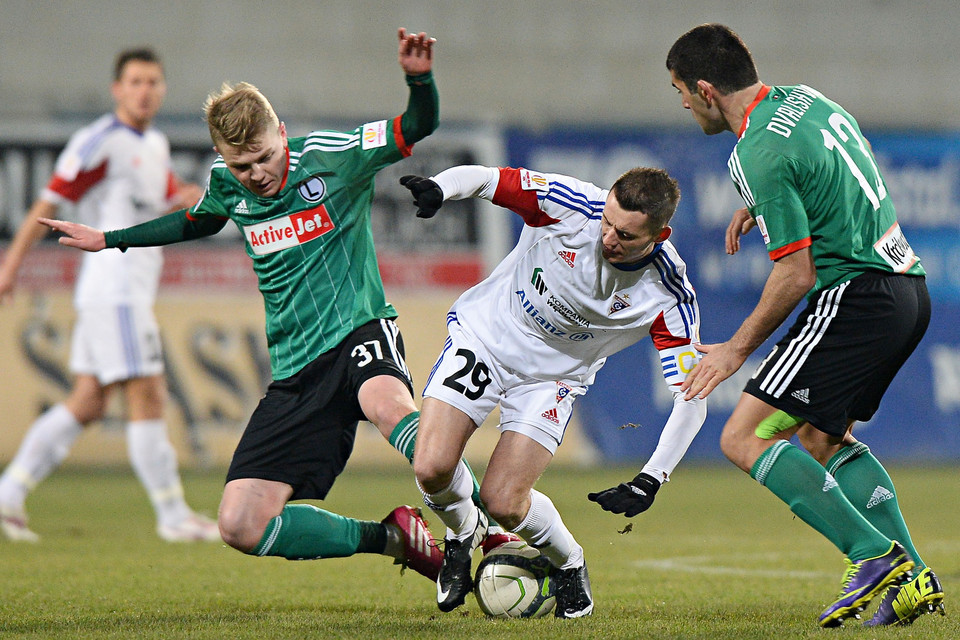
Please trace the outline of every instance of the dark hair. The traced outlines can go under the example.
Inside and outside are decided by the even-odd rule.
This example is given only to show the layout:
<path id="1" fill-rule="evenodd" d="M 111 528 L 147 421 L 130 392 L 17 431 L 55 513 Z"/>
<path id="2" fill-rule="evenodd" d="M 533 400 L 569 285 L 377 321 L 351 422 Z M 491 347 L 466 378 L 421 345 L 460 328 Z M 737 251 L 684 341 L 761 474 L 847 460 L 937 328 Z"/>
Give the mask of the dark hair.
<path id="1" fill-rule="evenodd" d="M 715 23 L 697 26 L 678 38 L 669 51 L 666 61 L 666 66 L 691 92 L 695 90 L 697 81 L 702 79 L 710 83 L 724 94 L 730 94 L 755 84 L 759 81 L 758 73 L 750 51 L 739 36 L 728 27 Z"/>
<path id="2" fill-rule="evenodd" d="M 160 58 L 152 48 L 146 47 L 139 47 L 125 50 L 118 54 L 114 66 L 114 80 L 119 80 L 127 63 L 134 60 L 162 65 Z"/>
<path id="3" fill-rule="evenodd" d="M 634 168 L 621 175 L 614 184 L 611 189 L 620 207 L 627 211 L 641 212 L 649 217 L 651 228 L 657 231 L 667 226 L 675 211 L 680 198 L 680 192 L 677 181 L 669 176 L 665 170 L 653 168 Z"/>

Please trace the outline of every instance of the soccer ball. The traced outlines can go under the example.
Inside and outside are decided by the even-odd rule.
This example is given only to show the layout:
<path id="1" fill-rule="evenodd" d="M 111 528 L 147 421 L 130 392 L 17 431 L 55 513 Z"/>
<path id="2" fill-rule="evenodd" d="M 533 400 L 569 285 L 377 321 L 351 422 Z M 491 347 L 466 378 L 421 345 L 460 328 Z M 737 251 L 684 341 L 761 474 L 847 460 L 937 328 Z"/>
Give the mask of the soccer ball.
<path id="1" fill-rule="evenodd" d="M 481 610 L 488 616 L 499 618 L 532 618 L 541 617 L 551 612 L 555 606 L 554 583 L 551 578 L 552 568 L 549 562 L 533 547 L 522 541 L 512 541 L 493 548 L 479 563 L 476 574 L 474 592 Z"/>

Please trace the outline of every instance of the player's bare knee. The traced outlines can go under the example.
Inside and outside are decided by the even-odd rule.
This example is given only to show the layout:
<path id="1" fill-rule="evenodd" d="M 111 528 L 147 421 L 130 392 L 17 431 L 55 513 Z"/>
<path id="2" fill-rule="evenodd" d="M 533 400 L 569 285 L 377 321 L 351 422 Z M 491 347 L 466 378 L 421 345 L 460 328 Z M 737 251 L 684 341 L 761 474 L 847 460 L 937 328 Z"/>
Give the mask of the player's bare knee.
<path id="1" fill-rule="evenodd" d="M 480 498 L 492 518 L 499 524 L 509 530 L 514 530 L 523 520 L 530 505 L 521 498 L 509 491 L 491 490 L 485 490 L 481 486 Z M 525 493 L 529 494 L 529 490 Z"/>
<path id="2" fill-rule="evenodd" d="M 454 468 L 441 463 L 441 461 L 428 455 L 415 455 L 413 463 L 414 471 L 417 481 L 423 491 L 427 493 L 437 493 L 449 487 L 453 479 Z"/>
<path id="3" fill-rule="evenodd" d="M 721 451 L 731 462 L 744 471 L 749 472 L 754 460 L 750 460 L 749 450 L 750 448 L 742 435 L 737 432 L 726 429 L 725 428 L 720 437 L 720 447 Z"/>
<path id="4" fill-rule="evenodd" d="M 267 526 L 259 527 L 253 526 L 252 521 L 243 514 L 221 509 L 218 519 L 218 525 L 221 537 L 226 544 L 244 553 L 248 553 L 258 545 Z"/>

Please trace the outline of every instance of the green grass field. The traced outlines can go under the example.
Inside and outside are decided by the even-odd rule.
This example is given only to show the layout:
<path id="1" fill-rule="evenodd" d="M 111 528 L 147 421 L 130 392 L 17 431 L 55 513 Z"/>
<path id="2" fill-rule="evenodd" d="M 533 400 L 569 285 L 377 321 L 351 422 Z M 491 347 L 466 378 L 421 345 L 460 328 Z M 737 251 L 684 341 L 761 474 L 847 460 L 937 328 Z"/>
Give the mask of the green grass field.
<path id="1" fill-rule="evenodd" d="M 842 630 L 820 630 L 815 619 L 839 589 L 843 565 L 839 553 L 764 489 L 732 467 L 681 467 L 650 511 L 632 520 L 632 531 L 624 531 L 627 519 L 602 512 L 584 496 L 633 475 L 634 469 L 551 468 L 537 486 L 551 496 L 587 553 L 596 605 L 593 617 L 569 622 L 553 619 L 505 621 L 485 619 L 471 595 L 465 607 L 446 615 L 436 610 L 434 585 L 411 571 L 403 575 L 382 556 L 299 562 L 248 557 L 221 545 L 169 545 L 154 536 L 152 511 L 130 472 L 65 470 L 54 475 L 32 495 L 28 504 L 34 529 L 44 537 L 39 545 L 0 543 L 0 638 L 255 638 L 260 640 L 322 638 L 435 639 L 482 638 L 819 638 L 960 638 L 960 615 L 953 595 L 960 580 L 960 474 L 956 468 L 891 468 L 918 547 L 940 576 L 947 592 L 947 617 L 925 616 L 909 628 L 866 629 L 851 621 Z M 346 472 L 323 506 L 348 515 L 379 520 L 399 503 L 417 504 L 419 498 L 408 470 Z M 185 475 L 188 498 L 197 508 L 213 515 L 220 496 L 221 474 Z"/>

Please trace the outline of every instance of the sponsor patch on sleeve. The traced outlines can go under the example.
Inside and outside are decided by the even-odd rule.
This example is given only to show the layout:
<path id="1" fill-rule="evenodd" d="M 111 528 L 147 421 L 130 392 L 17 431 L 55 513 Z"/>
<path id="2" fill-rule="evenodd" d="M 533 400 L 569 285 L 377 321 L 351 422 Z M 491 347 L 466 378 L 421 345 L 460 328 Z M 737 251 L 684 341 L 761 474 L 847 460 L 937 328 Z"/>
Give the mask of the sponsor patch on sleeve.
<path id="1" fill-rule="evenodd" d="M 531 171 L 524 169 L 519 169 L 521 190 L 525 190 L 544 191 L 548 190 L 549 182 L 544 174 Z"/>
<path id="2" fill-rule="evenodd" d="M 770 238 L 765 221 L 762 215 L 757 215 L 755 220 L 763 238 L 765 244 L 770 244 Z"/>
<path id="3" fill-rule="evenodd" d="M 383 147 L 387 144 L 387 120 L 383 120 L 375 122 L 369 123 L 363 125 L 361 135 L 361 148 L 365 150 L 368 149 Z"/>
<path id="4" fill-rule="evenodd" d="M 874 244 L 874 248 L 884 261 L 888 263 L 896 273 L 906 273 L 918 260 L 897 222 L 896 221 L 879 240 Z"/>

